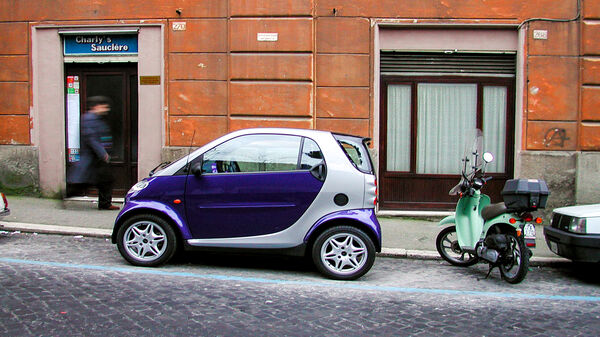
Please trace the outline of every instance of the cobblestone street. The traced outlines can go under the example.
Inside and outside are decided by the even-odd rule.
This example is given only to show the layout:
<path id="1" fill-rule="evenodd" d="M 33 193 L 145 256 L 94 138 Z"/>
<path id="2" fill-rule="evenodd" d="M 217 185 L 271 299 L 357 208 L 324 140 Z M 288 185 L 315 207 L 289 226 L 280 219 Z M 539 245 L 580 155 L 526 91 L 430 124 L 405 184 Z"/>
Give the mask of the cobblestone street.
<path id="1" fill-rule="evenodd" d="M 402 335 L 545 336 L 549 335 L 576 336 L 599 335 L 600 293 L 599 282 L 592 270 L 585 266 L 562 265 L 532 268 L 523 284 L 512 286 L 501 280 L 496 270 L 486 280 L 487 267 L 483 265 L 459 269 L 440 261 L 379 258 L 374 267 L 365 277 L 353 282 L 336 282 L 322 278 L 309 264 L 297 259 L 254 256 L 199 254 L 159 268 L 134 268 L 125 263 L 113 245 L 105 239 L 66 236 L 5 233 L 0 236 L 0 334 L 8 336 L 121 335 L 142 334 L 168 336 L 187 334 L 225 336 L 253 335 L 274 336 L 311 336 Z"/>

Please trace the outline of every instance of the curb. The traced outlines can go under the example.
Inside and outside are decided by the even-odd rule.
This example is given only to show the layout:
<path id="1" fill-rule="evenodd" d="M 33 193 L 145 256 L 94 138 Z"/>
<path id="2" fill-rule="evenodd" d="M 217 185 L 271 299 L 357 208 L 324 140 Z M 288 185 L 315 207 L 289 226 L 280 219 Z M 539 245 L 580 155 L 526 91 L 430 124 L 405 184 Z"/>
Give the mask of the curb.
<path id="1" fill-rule="evenodd" d="M 10 222 L 0 222 L 0 229 L 7 231 L 15 231 L 31 233 L 53 234 L 58 235 L 69 235 L 105 238 L 110 238 L 113 230 L 107 229 L 77 227 L 63 226 L 39 224 L 34 224 Z"/>
<path id="2" fill-rule="evenodd" d="M 104 238 L 110 239 L 112 234 L 112 229 L 106 229 L 79 227 L 61 226 L 55 225 L 35 224 L 11 222 L 4 222 L 0 221 L 0 230 L 17 232 L 38 233 L 45 234 L 82 236 Z M 403 259 L 401 258 L 420 260 L 442 260 L 437 251 L 417 250 L 411 250 L 395 248 L 382 248 L 381 252 L 376 255 L 379 257 L 385 257 Z M 571 263 L 569 259 L 548 257 L 534 257 L 530 259 L 530 266 L 545 266 L 557 264 Z"/>
<path id="3" fill-rule="evenodd" d="M 441 257 L 437 251 L 417 250 L 410 250 L 391 248 L 382 248 L 381 252 L 376 255 L 380 257 L 399 258 L 404 258 L 422 260 L 438 260 L 442 261 Z M 568 263 L 572 263 L 572 261 L 564 258 L 558 257 L 539 257 L 533 256 L 530 260 L 530 266 L 548 266 Z"/>

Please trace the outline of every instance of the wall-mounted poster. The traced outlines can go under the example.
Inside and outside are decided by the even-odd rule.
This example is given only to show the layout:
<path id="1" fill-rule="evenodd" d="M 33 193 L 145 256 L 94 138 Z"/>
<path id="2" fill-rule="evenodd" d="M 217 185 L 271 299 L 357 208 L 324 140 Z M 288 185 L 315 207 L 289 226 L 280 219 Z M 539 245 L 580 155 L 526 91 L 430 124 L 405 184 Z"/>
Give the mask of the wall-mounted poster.
<path id="1" fill-rule="evenodd" d="M 79 76 L 67 76 L 67 138 L 68 160 L 70 162 L 76 162 L 80 160 L 80 104 L 79 81 Z"/>

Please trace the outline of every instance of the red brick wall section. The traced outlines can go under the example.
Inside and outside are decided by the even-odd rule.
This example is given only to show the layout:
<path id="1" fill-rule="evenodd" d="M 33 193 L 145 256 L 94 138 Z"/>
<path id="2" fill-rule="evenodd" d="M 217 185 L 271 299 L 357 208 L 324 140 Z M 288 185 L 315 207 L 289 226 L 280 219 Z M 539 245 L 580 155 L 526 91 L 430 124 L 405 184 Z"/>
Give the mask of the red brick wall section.
<path id="1" fill-rule="evenodd" d="M 600 151 L 600 100 L 599 96 L 600 92 L 600 48 L 598 45 L 598 39 L 600 39 L 600 1 L 583 1 L 583 15 L 584 19 L 581 25 L 582 34 L 581 43 L 582 47 L 581 72 L 581 114 L 579 128 L 579 149 L 583 151 Z"/>
<path id="2" fill-rule="evenodd" d="M 157 19 L 172 18 L 179 19 L 227 17 L 228 0 L 203 0 L 199 1 L 185 0 L 146 0 L 124 1 L 100 0 L 43 0 L 21 1 L 0 1 L 0 21 L 47 21 L 52 20 L 56 21 L 73 20 L 112 20 L 141 19 Z M 175 11 L 181 8 L 181 15 Z"/>
<path id="3" fill-rule="evenodd" d="M 169 86 L 169 91 L 170 115 L 227 115 L 227 83 L 224 81 L 172 81 Z"/>
<path id="4" fill-rule="evenodd" d="M 216 116 L 171 116 L 169 120 L 170 131 L 169 136 L 169 143 L 173 146 L 201 146 L 205 144 L 209 141 L 219 137 L 227 132 L 227 118 L 224 116 L 214 117 Z"/>
<path id="5" fill-rule="evenodd" d="M 312 84 L 308 83 L 287 83 L 271 82 L 267 83 L 257 82 L 233 82 L 230 87 L 231 115 L 266 116 L 283 116 L 306 117 L 312 116 L 311 106 Z"/>
<path id="6" fill-rule="evenodd" d="M 270 16 L 287 16 L 291 17 L 296 16 L 312 16 L 313 0 L 246 0 L 244 1 L 230 1 L 230 15 L 233 16 L 245 17 Z"/>
<path id="7" fill-rule="evenodd" d="M 600 86 L 584 86 L 582 89 L 582 102 L 581 117 L 582 121 L 593 122 L 600 122 Z"/>
<path id="8" fill-rule="evenodd" d="M 527 122 L 527 148 L 530 150 L 562 150 L 569 151 L 576 150 L 577 144 L 577 122 L 571 122 L 531 121 Z M 566 136 L 562 137 L 560 132 L 564 132 Z"/>
<path id="9" fill-rule="evenodd" d="M 313 48 L 313 28 L 312 19 L 306 18 L 285 18 L 287 19 L 274 18 L 244 19 L 232 18 L 230 24 L 230 49 L 234 52 L 312 52 Z M 277 41 L 258 41 L 258 33 L 278 33 Z"/>
<path id="10" fill-rule="evenodd" d="M 0 144 L 7 145 L 5 144 L 14 145 L 20 145 L 29 143 L 30 128 L 29 116 L 25 115 L 0 115 Z"/>
<path id="11" fill-rule="evenodd" d="M 169 56 L 169 80 L 219 80 L 223 81 L 227 80 L 228 75 L 227 60 L 227 53 L 171 53 Z"/>
<path id="12" fill-rule="evenodd" d="M 528 58 L 529 78 L 528 89 L 528 120 L 576 121 L 578 113 L 578 58 L 574 57 L 544 56 L 532 56 Z"/>
<path id="13" fill-rule="evenodd" d="M 457 18 L 476 19 L 486 18 L 507 19 L 517 18 L 520 22 L 524 19 L 534 17 L 557 18 L 564 18 L 565 13 L 571 13 L 574 17 L 576 12 L 576 1 L 541 0 L 531 1 L 497 0 L 492 2 L 484 0 L 474 0 L 470 1 L 460 0 L 425 0 L 413 1 L 381 0 L 377 1 L 367 0 L 319 0 L 316 5 L 316 15 L 322 16 L 370 17 L 397 18 L 447 19 Z M 337 9 L 334 14 L 333 8 Z"/>
<path id="14" fill-rule="evenodd" d="M 600 85 L 600 57 L 590 56 L 588 57 L 583 57 L 582 62 L 582 85 Z"/>
<path id="15" fill-rule="evenodd" d="M 534 21 L 529 24 L 528 33 L 529 33 L 528 44 L 528 55 L 533 56 L 561 56 L 565 57 L 569 56 L 574 57 L 579 57 L 579 22 L 556 22 Z M 536 39 L 532 38 L 532 33 L 537 30 L 545 30 L 547 33 L 547 39 Z"/>
<path id="16" fill-rule="evenodd" d="M 410 1 L 384 0 L 258 0 L 236 1 L 214 0 L 155 0 L 119 2 L 104 0 L 38 0 L 33 7 L 29 1 L 0 1 L 0 144 L 29 144 L 30 73 L 29 64 L 29 23 L 53 24 L 59 21 L 85 25 L 94 22 L 116 23 L 125 20 L 168 19 L 165 31 L 167 146 L 189 146 L 194 129 L 198 129 L 193 145 L 200 145 L 228 131 L 248 126 L 297 126 L 347 132 L 372 137 L 373 125 L 373 35 L 371 19 L 395 18 L 445 24 L 486 22 L 516 24 L 533 17 L 567 19 L 575 17 L 577 1 L 536 0 L 532 1 L 497 0 L 432 0 Z M 525 148 L 532 150 L 600 150 L 600 141 L 593 135 L 599 123 L 596 93 L 600 85 L 600 1 L 583 2 L 583 20 L 579 22 L 531 22 L 526 27 L 525 75 L 527 82 L 524 104 Z M 561 145 L 544 143 L 543 135 L 562 124 L 568 139 Z M 258 33 L 277 33 L 276 41 L 259 41 Z M 548 40 L 532 39 L 533 30 L 547 30 Z M 186 22 L 186 31 L 174 31 L 170 25 L 179 21 Z"/>
<path id="17" fill-rule="evenodd" d="M 231 55 L 230 64 L 231 71 L 230 76 L 232 80 L 275 80 L 298 81 L 313 81 L 313 68 L 312 55 L 308 53 L 304 54 L 256 54 L 238 53 Z"/>
<path id="18" fill-rule="evenodd" d="M 168 76 L 167 97 L 169 110 L 168 127 L 168 145 L 175 146 L 189 146 L 193 139 L 194 146 L 199 146 L 227 132 L 228 94 L 227 84 L 228 74 L 228 59 L 227 55 L 228 25 L 227 19 L 182 19 L 170 20 L 167 28 L 168 34 Z M 182 21 L 186 24 L 186 30 L 173 30 L 172 23 Z M 183 7 L 182 11 L 185 12 L 187 7 Z M 219 14 L 226 15 L 225 11 Z"/>
<path id="19" fill-rule="evenodd" d="M 0 23 L 0 144 L 30 145 L 29 92 L 29 40 L 28 25 L 24 23 Z"/>

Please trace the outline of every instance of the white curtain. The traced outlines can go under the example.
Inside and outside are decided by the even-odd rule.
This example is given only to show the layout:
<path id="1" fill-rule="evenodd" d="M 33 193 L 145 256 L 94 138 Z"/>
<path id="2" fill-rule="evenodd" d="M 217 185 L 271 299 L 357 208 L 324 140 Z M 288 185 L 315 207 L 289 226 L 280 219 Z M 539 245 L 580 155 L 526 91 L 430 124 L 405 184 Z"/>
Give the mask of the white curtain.
<path id="1" fill-rule="evenodd" d="M 464 136 L 472 133 L 476 126 L 477 98 L 477 84 L 439 83 L 419 83 L 417 89 L 417 174 L 460 174 L 460 162 L 467 144 L 473 141 Z"/>
<path id="2" fill-rule="evenodd" d="M 483 148 L 485 152 L 491 152 L 494 156 L 494 161 L 487 166 L 487 172 L 503 173 L 505 170 L 506 136 L 507 92 L 507 87 L 501 86 L 485 86 L 483 89 L 483 124 L 484 146 Z"/>
<path id="3" fill-rule="evenodd" d="M 406 172 L 410 170 L 411 130 L 411 85 L 388 85 L 387 100 L 387 161 L 387 171 L 401 171 Z"/>

